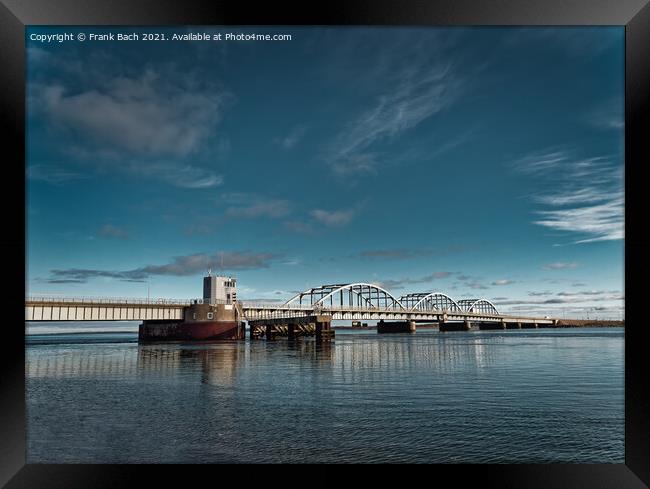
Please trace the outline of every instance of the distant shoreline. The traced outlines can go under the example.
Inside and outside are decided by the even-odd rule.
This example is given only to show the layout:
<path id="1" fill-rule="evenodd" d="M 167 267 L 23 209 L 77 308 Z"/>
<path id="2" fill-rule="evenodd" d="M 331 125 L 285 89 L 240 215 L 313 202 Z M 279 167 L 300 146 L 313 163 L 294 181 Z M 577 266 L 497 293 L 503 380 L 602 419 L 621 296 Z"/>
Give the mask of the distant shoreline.
<path id="1" fill-rule="evenodd" d="M 557 327 L 625 327 L 625 320 L 593 320 L 585 319 L 581 320 L 577 319 L 559 319 Z"/>

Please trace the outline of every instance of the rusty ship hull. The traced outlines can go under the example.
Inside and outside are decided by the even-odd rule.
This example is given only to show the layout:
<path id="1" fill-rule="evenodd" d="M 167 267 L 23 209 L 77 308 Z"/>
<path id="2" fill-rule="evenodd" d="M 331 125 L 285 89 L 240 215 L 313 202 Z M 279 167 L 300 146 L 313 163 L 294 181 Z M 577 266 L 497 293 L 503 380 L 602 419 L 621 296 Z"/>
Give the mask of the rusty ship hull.
<path id="1" fill-rule="evenodd" d="M 139 326 L 139 340 L 144 341 L 200 341 L 223 340 L 240 340 L 245 339 L 244 324 L 236 321 L 206 321 L 188 322 L 180 321 L 176 322 L 164 321 L 147 321 Z"/>
<path id="2" fill-rule="evenodd" d="M 139 341 L 143 342 L 150 341 L 207 341 L 230 340 L 245 340 L 245 331 L 244 322 L 237 319 L 237 311 L 234 307 L 226 305 L 194 304 L 184 310 L 184 320 L 145 320 L 139 327 Z"/>

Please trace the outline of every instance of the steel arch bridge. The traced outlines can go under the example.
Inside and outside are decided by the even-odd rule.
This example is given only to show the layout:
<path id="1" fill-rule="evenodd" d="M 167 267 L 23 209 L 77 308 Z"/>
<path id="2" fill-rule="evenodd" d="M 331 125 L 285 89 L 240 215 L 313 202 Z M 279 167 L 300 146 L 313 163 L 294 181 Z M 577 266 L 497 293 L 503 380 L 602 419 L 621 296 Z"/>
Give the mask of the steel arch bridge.
<path id="1" fill-rule="evenodd" d="M 323 285 L 306 290 L 289 299 L 283 306 L 289 306 L 296 305 L 300 307 L 304 306 L 323 307 L 349 307 L 391 310 L 405 310 L 404 305 L 389 292 L 377 285 L 366 283 L 352 283 L 348 284 L 337 284 Z"/>
<path id="2" fill-rule="evenodd" d="M 355 283 L 322 285 L 300 292 L 286 302 L 237 301 L 237 306 L 246 321 L 301 319 L 317 316 L 329 317 L 335 320 L 355 320 L 364 319 L 393 321 L 481 321 L 521 323 L 530 322 L 545 324 L 554 322 L 552 318 L 531 318 L 501 314 L 488 299 L 465 299 L 456 301 L 442 292 L 423 292 L 404 295 L 398 299 L 381 286 L 370 283 Z M 45 298 L 34 297 L 25 299 L 26 321 L 61 321 L 96 320 L 104 321 L 129 320 L 182 320 L 185 308 L 198 301 L 159 301 L 111 298 Z"/>
<path id="3" fill-rule="evenodd" d="M 375 284 L 360 282 L 361 283 L 338 284 L 327 284 L 311 288 L 297 294 L 287 301 L 281 307 L 343 308 L 352 308 L 377 309 L 399 311 L 422 311 L 456 313 L 464 312 L 494 315 L 499 315 L 498 309 L 488 300 L 480 298 L 466 299 L 456 301 L 446 294 L 439 292 L 427 292 L 413 293 L 402 296 L 398 299 L 389 292 L 380 286 Z"/>
<path id="4" fill-rule="evenodd" d="M 403 296 L 399 300 L 407 309 L 418 310 L 435 310 L 445 312 L 459 312 L 463 310 L 459 304 L 446 294 L 438 292 L 427 293 L 413 293 Z"/>
<path id="5" fill-rule="evenodd" d="M 479 313 L 483 313 L 495 315 L 498 315 L 499 313 L 495 306 L 487 299 L 464 299 L 459 301 L 458 300 L 458 304 L 465 312 Z"/>

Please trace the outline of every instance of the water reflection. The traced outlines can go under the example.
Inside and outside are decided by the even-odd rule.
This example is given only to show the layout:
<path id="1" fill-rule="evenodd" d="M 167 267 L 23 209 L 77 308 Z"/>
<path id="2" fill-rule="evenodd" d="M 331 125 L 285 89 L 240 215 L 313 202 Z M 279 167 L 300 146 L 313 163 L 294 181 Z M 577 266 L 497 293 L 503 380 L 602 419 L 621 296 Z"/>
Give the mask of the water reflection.
<path id="1" fill-rule="evenodd" d="M 138 369 L 135 350 L 129 349 L 122 349 L 118 351 L 95 348 L 90 349 L 80 348 L 67 348 L 63 347 L 59 349 L 49 348 L 47 353 L 43 351 L 28 350 L 26 365 L 26 374 L 28 378 L 38 378 L 42 377 L 57 378 L 73 377 L 136 376 Z"/>
<path id="2" fill-rule="evenodd" d="M 413 335 L 396 335 L 387 339 L 370 336 L 341 335 L 335 342 L 318 343 L 312 340 L 290 340 L 185 344 L 181 343 L 167 343 L 125 346 L 118 348 L 113 345 L 48 345 L 48 353 L 36 350 L 28 356 L 26 368 L 28 377 L 89 377 L 118 376 L 122 377 L 154 375 L 164 377 L 178 377 L 181 373 L 189 380 L 188 373 L 193 373 L 200 382 L 218 385 L 232 385 L 236 377 L 237 369 L 249 366 L 277 364 L 281 362 L 307 362 L 310 368 L 334 368 L 343 373 L 363 369 L 407 372 L 424 368 L 436 369 L 439 373 L 450 372 L 460 365 L 476 369 L 486 368 L 493 364 L 498 350 L 486 347 L 484 343 L 499 344 L 499 338 L 453 338 L 434 335 L 424 338 Z"/>
<path id="3" fill-rule="evenodd" d="M 50 338 L 27 346 L 28 452 L 30 463 L 60 463 L 137 462 L 148 463 L 238 461 L 263 462 L 303 461 L 508 462 L 621 462 L 623 450 L 623 337 L 622 333 L 586 332 L 512 332 L 426 333 L 409 334 L 339 333 L 333 343 L 317 343 L 312 339 L 210 343 L 167 343 L 140 345 L 130 340 L 84 344 Z"/>
<path id="4" fill-rule="evenodd" d="M 137 359 L 138 371 L 141 376 L 149 375 L 179 377 L 181 374 L 189 380 L 195 379 L 204 384 L 228 386 L 234 384 L 237 367 L 241 361 L 242 351 L 237 343 L 225 343 L 217 345 L 212 344 L 196 345 L 169 344 L 163 345 L 139 345 L 137 353 Z"/>

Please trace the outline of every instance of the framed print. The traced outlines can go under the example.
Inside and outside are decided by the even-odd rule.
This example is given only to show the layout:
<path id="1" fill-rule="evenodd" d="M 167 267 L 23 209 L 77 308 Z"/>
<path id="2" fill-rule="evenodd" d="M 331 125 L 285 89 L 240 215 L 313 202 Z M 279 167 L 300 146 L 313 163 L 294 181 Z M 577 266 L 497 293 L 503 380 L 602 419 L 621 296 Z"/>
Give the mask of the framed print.
<path id="1" fill-rule="evenodd" d="M 494 487 L 646 487 L 650 484 L 643 284 L 647 269 L 642 167 L 647 158 L 649 10 L 644 0 L 621 2 L 500 2 L 498 10 L 491 2 L 336 2 L 316 7 L 201 2 L 126 3 L 5 1 L 0 5 L 3 127 L 7 143 L 5 207 L 10 224 L 2 240 L 10 267 L 8 309 L 22 316 L 7 322 L 2 381 L 2 483 L 9 487 L 127 487 L 135 474 L 151 482 L 197 471 L 213 476 L 227 464 L 435 464 L 435 473 Z"/>

